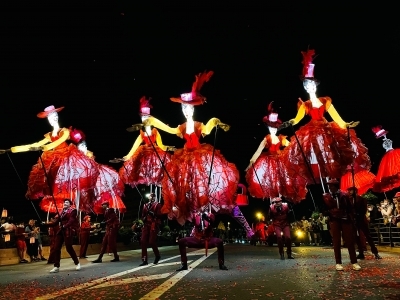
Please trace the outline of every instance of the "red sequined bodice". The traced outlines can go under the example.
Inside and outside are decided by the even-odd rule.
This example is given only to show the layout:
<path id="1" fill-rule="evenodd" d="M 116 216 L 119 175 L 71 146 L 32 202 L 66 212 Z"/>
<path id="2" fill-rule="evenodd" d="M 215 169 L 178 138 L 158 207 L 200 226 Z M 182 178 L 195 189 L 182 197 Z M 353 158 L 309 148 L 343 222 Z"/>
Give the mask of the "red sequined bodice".
<path id="1" fill-rule="evenodd" d="M 320 121 L 324 119 L 325 108 L 324 105 L 322 105 L 318 108 L 313 107 L 308 111 L 308 115 L 311 116 L 312 120 L 315 120 Z"/>
<path id="2" fill-rule="evenodd" d="M 151 146 L 151 145 L 156 143 L 156 133 L 154 128 L 151 133 L 150 138 L 145 132 L 141 130 L 140 133 L 143 140 L 145 144 Z"/>
<path id="3" fill-rule="evenodd" d="M 189 134 L 186 133 L 186 123 L 180 125 L 180 130 L 182 134 L 182 135 L 186 142 L 185 145 L 185 149 L 192 150 L 197 148 L 201 145 L 200 144 L 199 140 L 201 135 L 201 123 L 199 122 L 194 122 L 194 132 L 193 132 Z"/>

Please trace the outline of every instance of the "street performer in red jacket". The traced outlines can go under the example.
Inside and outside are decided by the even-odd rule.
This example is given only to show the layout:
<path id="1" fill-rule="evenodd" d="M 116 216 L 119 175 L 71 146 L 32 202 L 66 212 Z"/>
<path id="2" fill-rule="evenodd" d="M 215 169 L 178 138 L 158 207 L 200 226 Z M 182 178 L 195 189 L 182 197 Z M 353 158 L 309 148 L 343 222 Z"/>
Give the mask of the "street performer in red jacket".
<path id="1" fill-rule="evenodd" d="M 79 228 L 79 223 L 77 217 L 77 210 L 71 206 L 73 202 L 69 199 L 65 199 L 63 209 L 60 215 L 56 215 L 53 221 L 44 224 L 48 226 L 53 227 L 60 226 L 56 233 L 55 242 L 54 246 L 50 254 L 50 257 L 54 258 L 54 267 L 49 273 L 55 273 L 59 272 L 61 255 L 61 250 L 64 242 L 67 251 L 76 265 L 76 270 L 80 270 L 81 268 L 78 258 L 75 251 L 72 246 L 73 244 L 73 237 L 76 233 Z"/>
<path id="2" fill-rule="evenodd" d="M 228 270 L 224 263 L 224 247 L 223 242 L 220 238 L 213 237 L 213 231 L 212 224 L 215 220 L 215 216 L 211 213 L 201 212 L 196 212 L 195 215 L 195 225 L 193 228 L 191 236 L 182 238 L 178 241 L 182 264 L 181 268 L 177 269 L 176 271 L 188 270 L 187 260 L 186 247 L 193 248 L 205 248 L 207 256 L 207 252 L 208 248 L 213 248 L 217 247 L 219 267 L 219 269 L 224 270 Z"/>
<path id="3" fill-rule="evenodd" d="M 341 252 L 341 237 L 343 238 L 344 242 L 347 246 L 353 270 L 360 270 L 361 268 L 357 262 L 357 259 L 354 244 L 355 243 L 354 238 L 355 234 L 354 207 L 348 194 L 339 189 L 340 184 L 336 179 L 328 180 L 328 185 L 330 193 L 323 194 L 323 199 L 327 209 L 325 213 L 329 218 L 333 244 L 336 263 L 336 271 L 343 271 Z"/>
<path id="4" fill-rule="evenodd" d="M 161 210 L 162 204 L 156 201 L 155 193 L 151 193 L 149 197 L 149 202 L 143 205 L 142 214 L 143 225 L 142 230 L 141 240 L 142 256 L 142 263 L 138 266 L 143 266 L 148 264 L 148 257 L 147 248 L 151 247 L 154 253 L 155 257 L 154 264 L 158 264 L 161 257 L 157 244 L 157 238 L 161 221 Z"/>
<path id="5" fill-rule="evenodd" d="M 294 259 L 293 255 L 292 257 L 291 244 L 290 226 L 288 220 L 289 208 L 287 203 L 282 203 L 282 199 L 280 197 L 272 198 L 272 203 L 270 206 L 270 217 L 272 220 L 275 231 L 276 236 L 281 260 L 284 260 L 283 239 L 284 237 L 287 250 L 287 255 L 288 259 Z"/>
<path id="6" fill-rule="evenodd" d="M 365 257 L 363 252 L 364 246 L 362 245 L 362 241 L 360 235 L 363 234 L 366 240 L 370 246 L 371 250 L 375 257 L 375 259 L 380 259 L 382 258 L 379 254 L 377 249 L 371 236 L 366 215 L 367 209 L 367 199 L 358 195 L 356 187 L 349 187 L 348 192 L 351 199 L 354 203 L 356 227 L 360 234 L 357 237 L 357 243 L 359 255 L 358 254 L 357 259 L 364 259 Z"/>
<path id="7" fill-rule="evenodd" d="M 80 241 L 80 253 L 79 258 L 87 258 L 86 255 L 87 250 L 89 243 L 90 233 L 91 229 L 95 227 L 95 226 L 90 223 L 91 219 L 90 215 L 86 215 L 83 220 L 80 227 L 80 233 L 79 237 Z"/>
<path id="8" fill-rule="evenodd" d="M 106 232 L 102 242 L 102 245 L 100 253 L 97 259 L 92 262 L 95 263 L 102 263 L 102 258 L 107 249 L 114 254 L 114 259 L 110 262 L 119 262 L 119 256 L 117 252 L 117 236 L 120 225 L 120 223 L 114 209 L 109 207 L 109 202 L 105 200 L 102 205 L 104 212 L 104 219 L 102 223 L 106 225 Z"/>

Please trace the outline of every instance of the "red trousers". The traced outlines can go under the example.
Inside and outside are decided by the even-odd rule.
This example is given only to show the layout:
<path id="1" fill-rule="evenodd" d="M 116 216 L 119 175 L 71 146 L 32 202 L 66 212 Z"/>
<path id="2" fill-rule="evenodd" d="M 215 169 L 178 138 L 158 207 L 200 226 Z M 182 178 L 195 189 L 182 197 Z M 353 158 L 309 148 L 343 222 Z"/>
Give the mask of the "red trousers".
<path id="1" fill-rule="evenodd" d="M 54 267 L 60 267 L 61 252 L 62 246 L 65 242 L 65 246 L 67 251 L 76 265 L 80 262 L 79 261 L 75 252 L 75 251 L 72 246 L 73 244 L 73 236 L 71 235 L 67 235 L 62 229 L 56 236 L 53 251 L 50 252 L 50 257 L 48 259 L 53 258 L 54 263 Z"/>
<path id="2" fill-rule="evenodd" d="M 291 255 L 292 251 L 291 250 L 291 242 L 290 227 L 288 226 L 283 227 L 283 228 L 276 226 L 275 227 L 275 233 L 277 238 L 277 242 L 280 255 L 284 253 L 283 246 L 283 239 L 284 237 L 286 247 L 287 249 L 287 254 L 290 255 Z"/>
<path id="3" fill-rule="evenodd" d="M 89 242 L 90 232 L 91 231 L 87 231 L 81 230 L 80 235 L 80 253 L 79 257 L 82 258 L 86 257 L 86 254 Z"/>
<path id="4" fill-rule="evenodd" d="M 118 258 L 117 249 L 117 239 L 118 227 L 113 227 L 111 228 L 106 228 L 106 232 L 102 242 L 102 245 L 99 257 L 99 259 L 101 259 L 105 252 L 108 251 L 113 253 L 114 254 L 114 258 Z"/>
<path id="5" fill-rule="evenodd" d="M 55 260 L 54 259 L 55 252 L 54 251 L 55 246 L 56 242 L 56 237 L 54 234 L 53 236 L 49 236 L 50 242 L 50 253 L 48 258 L 48 262 L 53 263 L 54 263 Z"/>
<path id="6" fill-rule="evenodd" d="M 183 263 L 187 263 L 187 258 L 186 247 L 191 248 L 199 248 L 197 249 L 205 248 L 205 240 L 201 240 L 195 237 L 184 237 L 186 238 L 182 238 L 178 241 L 180 254 L 181 256 L 181 262 Z M 217 247 L 218 256 L 218 260 L 219 264 L 224 264 L 224 248 L 222 239 L 217 238 L 215 237 L 211 237 L 208 241 L 208 248 L 213 248 Z"/>
<path id="7" fill-rule="evenodd" d="M 159 226 L 154 226 L 153 230 L 151 224 L 145 224 L 142 229 L 141 241 L 142 255 L 142 260 L 147 262 L 148 258 L 147 247 L 151 247 L 153 251 L 155 256 L 159 258 L 160 254 L 157 244 L 157 235 L 159 230 Z"/>
<path id="8" fill-rule="evenodd" d="M 350 258 L 351 264 L 357 263 L 356 253 L 354 243 L 355 243 L 354 239 L 355 231 L 354 225 L 351 220 L 335 219 L 330 220 L 330 225 L 334 250 L 335 259 L 337 264 L 342 264 L 341 251 L 341 237 L 343 238 L 344 242 L 347 246 L 348 251 Z"/>
<path id="9" fill-rule="evenodd" d="M 361 254 L 362 253 L 364 248 L 365 248 L 365 240 L 366 240 L 371 248 L 371 252 L 374 254 L 378 254 L 378 251 L 371 236 L 367 221 L 365 220 L 357 220 L 356 224 L 359 232 L 359 236 L 357 238 L 357 242 L 358 250 Z M 363 234 L 365 238 L 365 239 L 360 238 Z"/>

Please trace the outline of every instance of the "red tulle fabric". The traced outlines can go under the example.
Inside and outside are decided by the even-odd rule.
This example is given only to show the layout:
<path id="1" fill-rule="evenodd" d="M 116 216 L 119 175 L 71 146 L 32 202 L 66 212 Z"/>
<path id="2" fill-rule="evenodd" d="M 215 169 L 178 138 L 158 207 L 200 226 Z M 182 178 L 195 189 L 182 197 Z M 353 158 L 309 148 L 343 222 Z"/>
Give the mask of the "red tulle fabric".
<path id="1" fill-rule="evenodd" d="M 58 198 L 67 198 L 74 200 L 76 192 L 79 192 L 80 198 L 80 206 L 87 212 L 94 199 L 93 194 L 96 182 L 99 172 L 95 162 L 86 156 L 77 149 L 75 145 L 63 143 L 54 149 L 42 153 L 42 159 L 50 184 L 48 183 L 40 158 L 32 169 L 28 181 L 28 188 L 27 197 L 30 199 L 36 199 L 47 196 L 51 196 L 49 185 L 51 186 L 53 195 Z M 52 137 L 52 141 L 56 141 L 59 137 Z"/>
<path id="2" fill-rule="evenodd" d="M 97 214 L 104 214 L 104 210 L 102 206 L 103 201 L 108 201 L 110 205 L 110 208 L 113 208 L 117 210 L 121 213 L 125 213 L 126 211 L 126 207 L 122 200 L 120 196 L 115 195 L 111 195 L 111 193 L 104 193 L 101 200 L 96 200 L 93 207 L 93 211 Z"/>
<path id="3" fill-rule="evenodd" d="M 306 179 L 300 176 L 289 176 L 285 164 L 280 155 L 280 149 L 281 143 L 270 145 L 270 138 L 269 134 L 266 138 L 270 147 L 266 146 L 269 151 L 261 153 L 261 154 L 251 168 L 246 172 L 246 180 L 248 185 L 248 189 L 251 196 L 257 198 L 270 198 L 277 197 L 281 195 L 292 202 L 297 203 L 306 198 L 307 191 L 306 186 L 307 182 Z M 280 135 L 280 141 L 282 138 Z"/>
<path id="4" fill-rule="evenodd" d="M 154 128 L 151 136 L 153 145 L 146 136 L 143 138 L 145 143 L 138 148 L 129 160 L 126 161 L 119 171 L 120 176 L 123 182 L 133 187 L 139 184 L 143 184 L 148 185 L 152 184 L 160 186 L 164 175 L 164 169 L 160 161 L 160 158 L 163 162 L 164 166 L 170 161 L 171 155 L 158 147 L 155 143 L 155 139 L 157 132 Z"/>
<path id="5" fill-rule="evenodd" d="M 94 204 L 94 211 L 97 213 L 103 213 L 102 204 L 104 201 L 108 201 L 110 203 L 110 207 L 117 209 L 122 213 L 126 212 L 126 208 L 121 198 L 124 192 L 124 184 L 120 178 L 119 174 L 112 168 L 102 164 L 98 164 L 99 174 L 96 184 L 95 193 L 96 200 Z"/>
<path id="6" fill-rule="evenodd" d="M 394 149 L 385 153 L 380 163 L 379 168 L 377 173 L 373 190 L 377 192 L 385 192 L 391 190 L 395 188 L 400 187 L 400 149 Z"/>
<path id="7" fill-rule="evenodd" d="M 312 164 L 318 164 L 321 177 L 339 178 L 347 171 L 347 166 L 353 163 L 355 154 L 348 140 L 347 131 L 326 121 L 323 116 L 325 112 L 325 105 L 318 108 L 311 108 L 307 110 L 307 114 L 311 116 L 312 120 L 295 132 L 299 142 L 298 144 L 295 136 L 291 137 L 290 145 L 284 149 L 283 154 L 284 160 L 289 172 L 289 176 L 299 175 L 306 178 L 309 184 L 314 183 L 313 177 L 319 179 L 316 175 L 311 176 L 302 152 L 303 151 L 308 161 Z M 309 106 L 311 101 L 307 101 Z"/>
<path id="8" fill-rule="evenodd" d="M 59 214 L 62 210 L 64 205 L 64 198 L 60 197 L 56 197 L 55 196 L 54 201 L 52 197 L 48 197 L 48 196 L 42 199 L 39 204 L 40 207 L 43 211 L 51 213 L 56 213 L 58 209 Z"/>
<path id="9" fill-rule="evenodd" d="M 360 170 L 354 174 L 354 184 L 357 189 L 357 191 L 358 195 L 362 195 L 366 193 L 369 189 L 373 187 L 375 180 L 375 175 L 372 173 L 366 170 Z M 341 177 L 340 184 L 340 189 L 345 192 L 348 188 L 353 187 L 353 177 L 351 172 L 347 172 L 346 174 Z"/>
<path id="10" fill-rule="evenodd" d="M 208 144 L 199 144 L 199 127 L 198 122 L 196 133 L 188 134 L 183 134 L 186 143 L 184 148 L 175 151 L 170 163 L 165 166 L 172 180 L 172 184 L 168 176 L 164 176 L 162 185 L 163 191 L 164 204 L 161 212 L 171 214 L 176 217 L 178 214 L 177 221 L 183 225 L 186 220 L 191 221 L 192 217 L 191 212 L 196 211 L 207 204 L 211 204 L 215 212 L 221 209 L 231 209 L 236 205 L 234 204 L 239 180 L 239 173 L 235 165 L 227 161 L 220 152 L 216 148 L 213 156 L 213 147 Z M 178 213 L 171 211 L 174 206 L 178 208 Z"/>

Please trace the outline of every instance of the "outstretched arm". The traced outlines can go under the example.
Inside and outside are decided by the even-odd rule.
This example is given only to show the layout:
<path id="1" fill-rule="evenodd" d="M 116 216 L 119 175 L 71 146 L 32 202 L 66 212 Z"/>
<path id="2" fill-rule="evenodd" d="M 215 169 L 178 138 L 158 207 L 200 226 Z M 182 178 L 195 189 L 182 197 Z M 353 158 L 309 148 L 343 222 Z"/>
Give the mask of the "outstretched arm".
<path id="1" fill-rule="evenodd" d="M 305 114 L 305 106 L 304 102 L 300 99 L 298 100 L 302 102 L 301 103 L 299 106 L 297 114 L 295 118 L 290 120 L 289 122 L 293 125 L 295 125 L 301 121 L 304 118 Z"/>
<path id="2" fill-rule="evenodd" d="M 206 125 L 202 124 L 201 128 L 201 132 L 203 136 L 210 134 L 210 133 L 215 126 L 217 126 L 221 127 L 224 131 L 228 131 L 230 127 L 229 125 L 223 123 L 217 118 L 211 118 L 207 123 Z"/>
<path id="3" fill-rule="evenodd" d="M 169 146 L 163 145 L 162 141 L 161 136 L 157 130 L 156 137 L 156 142 L 158 147 L 160 148 L 164 151 L 171 151 L 175 149 L 175 147 L 171 146 Z"/>
<path id="4" fill-rule="evenodd" d="M 49 142 L 51 142 L 50 141 L 47 137 L 42 140 L 38 142 L 32 144 L 19 146 L 11 147 L 11 151 L 12 153 L 25 152 L 30 150 L 30 148 L 35 147 L 40 147 L 44 145 Z"/>
<path id="5" fill-rule="evenodd" d="M 70 135 L 70 131 L 67 129 L 63 128 L 62 131 L 62 136 L 57 140 L 44 146 L 43 147 L 42 151 L 47 151 L 55 148 L 64 142 L 68 139 Z"/>
<path id="6" fill-rule="evenodd" d="M 341 128 L 345 129 L 348 127 L 349 127 L 351 128 L 356 126 L 360 123 L 358 122 L 352 122 L 346 123 L 340 116 L 332 104 L 331 104 L 328 109 L 327 111 L 331 117 Z"/>
<path id="7" fill-rule="evenodd" d="M 127 155 L 123 157 L 123 161 L 124 159 L 125 161 L 131 158 L 131 157 L 135 152 L 141 144 L 143 141 L 141 134 L 140 133 L 133 145 L 131 149 Z"/>
<path id="8" fill-rule="evenodd" d="M 245 170 L 246 171 L 252 167 L 252 166 L 258 158 L 267 144 L 267 140 L 265 137 L 260 144 L 258 148 L 250 160 L 250 164 L 249 165 Z"/>
<path id="9" fill-rule="evenodd" d="M 161 121 L 153 117 L 150 117 L 142 123 L 146 126 L 147 126 L 151 125 L 159 129 L 167 132 L 171 134 L 175 134 L 179 136 L 180 132 L 178 127 L 174 128 L 172 128 Z"/>

